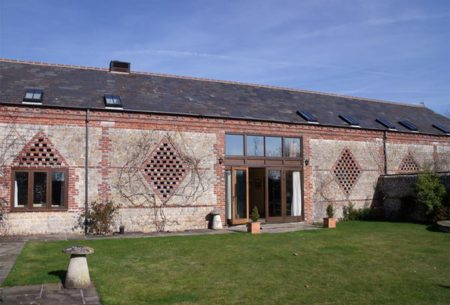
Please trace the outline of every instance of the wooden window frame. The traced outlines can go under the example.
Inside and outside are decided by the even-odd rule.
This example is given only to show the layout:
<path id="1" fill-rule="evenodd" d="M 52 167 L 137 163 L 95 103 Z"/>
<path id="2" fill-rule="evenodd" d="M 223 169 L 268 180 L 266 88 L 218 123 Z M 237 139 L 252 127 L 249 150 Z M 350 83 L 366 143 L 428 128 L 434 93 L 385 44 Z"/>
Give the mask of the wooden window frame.
<path id="1" fill-rule="evenodd" d="M 247 164 L 247 161 L 256 160 L 264 160 L 271 161 L 269 160 L 280 161 L 278 160 L 287 161 L 303 161 L 303 136 L 292 136 L 274 135 L 258 133 L 225 133 L 225 135 L 236 135 L 243 136 L 243 146 L 244 144 L 243 151 L 244 155 L 227 155 L 225 151 L 225 159 L 229 159 L 242 160 L 243 164 Z M 249 156 L 247 153 L 247 136 L 259 136 L 263 137 L 264 152 L 264 156 Z M 281 138 L 281 156 L 279 157 L 270 156 L 266 156 L 266 137 L 277 137 Z M 300 143 L 300 157 L 284 157 L 284 144 L 285 138 L 292 139 L 299 139 Z M 226 138 L 225 141 L 225 147 L 226 145 Z"/>
<path id="2" fill-rule="evenodd" d="M 67 168 L 53 168 L 39 167 L 35 168 L 23 167 L 15 167 L 11 169 L 11 197 L 10 206 L 12 212 L 26 212 L 49 211 L 66 211 L 68 207 L 68 190 L 69 182 L 68 184 L 69 177 Z M 23 207 L 19 207 L 15 206 L 15 172 L 27 172 L 29 176 L 28 177 L 28 199 L 27 204 Z M 47 173 L 46 184 L 46 203 L 45 207 L 33 207 L 33 194 L 34 174 L 35 172 Z M 51 178 L 53 172 L 63 172 L 65 176 L 64 187 L 64 200 L 62 205 L 57 207 L 52 206 L 52 183 Z"/>

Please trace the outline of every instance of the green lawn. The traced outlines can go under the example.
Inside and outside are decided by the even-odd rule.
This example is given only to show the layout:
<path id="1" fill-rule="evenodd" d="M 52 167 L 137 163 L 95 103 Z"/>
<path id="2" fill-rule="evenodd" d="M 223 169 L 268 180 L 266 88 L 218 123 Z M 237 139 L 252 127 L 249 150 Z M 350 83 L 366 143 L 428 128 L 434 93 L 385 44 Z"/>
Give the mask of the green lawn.
<path id="1" fill-rule="evenodd" d="M 91 276 L 105 305 L 122 304 L 286 304 L 425 304 L 450 304 L 450 234 L 429 231 L 424 225 L 401 223 L 367 222 L 348 222 L 339 224 L 337 229 L 259 235 L 237 234 L 129 239 L 109 239 L 77 242 L 95 248 L 96 253 L 89 257 Z M 56 282 L 67 266 L 68 256 L 61 253 L 61 249 L 76 242 L 31 242 L 26 245 L 13 270 L 5 282 L 5 286 Z"/>

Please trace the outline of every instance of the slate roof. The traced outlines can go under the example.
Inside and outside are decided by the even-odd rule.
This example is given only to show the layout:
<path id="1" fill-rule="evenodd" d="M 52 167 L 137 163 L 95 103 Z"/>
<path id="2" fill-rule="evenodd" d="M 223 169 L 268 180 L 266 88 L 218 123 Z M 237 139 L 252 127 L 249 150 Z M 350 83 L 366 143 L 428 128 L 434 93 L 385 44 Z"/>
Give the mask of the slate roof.
<path id="1" fill-rule="evenodd" d="M 381 130 L 387 129 L 375 121 L 377 117 L 383 116 L 393 123 L 399 131 L 410 131 L 397 122 L 407 119 L 418 127 L 419 133 L 445 135 L 431 125 L 437 123 L 450 129 L 450 119 L 436 113 L 424 106 L 394 103 L 374 100 L 299 90 L 247 84 L 147 73 L 132 72 L 128 74 L 112 73 L 107 69 L 67 66 L 0 59 L 0 104 L 21 104 L 26 88 L 35 88 L 44 90 L 43 105 L 75 108 L 105 109 L 103 96 L 109 94 L 120 95 L 125 111 L 139 111 L 157 113 L 192 115 L 210 117 L 231 118 L 305 124 L 305 120 L 297 114 L 297 110 L 306 110 L 315 115 L 321 125 L 345 127 L 350 126 L 337 116 L 344 114 L 352 116 L 359 120 L 361 128 Z"/>

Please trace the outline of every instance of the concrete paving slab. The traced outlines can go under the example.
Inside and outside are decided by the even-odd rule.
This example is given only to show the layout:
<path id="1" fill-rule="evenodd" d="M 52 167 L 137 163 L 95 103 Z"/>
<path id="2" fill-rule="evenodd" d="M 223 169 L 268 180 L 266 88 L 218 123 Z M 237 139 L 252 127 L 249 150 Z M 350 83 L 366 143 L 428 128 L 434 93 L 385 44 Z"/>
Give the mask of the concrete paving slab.
<path id="1" fill-rule="evenodd" d="M 13 266 L 17 257 L 20 253 L 24 245 L 24 241 L 0 241 L 0 284 L 3 282 L 9 273 Z"/>
<path id="2" fill-rule="evenodd" d="M 64 289 L 62 285 L 58 284 L 45 284 L 41 285 L 6 287 L 0 289 L 0 304 L 5 305 L 34 305 L 38 304 L 43 305 L 101 305 L 99 297 L 94 286 L 91 286 L 86 289 Z"/>

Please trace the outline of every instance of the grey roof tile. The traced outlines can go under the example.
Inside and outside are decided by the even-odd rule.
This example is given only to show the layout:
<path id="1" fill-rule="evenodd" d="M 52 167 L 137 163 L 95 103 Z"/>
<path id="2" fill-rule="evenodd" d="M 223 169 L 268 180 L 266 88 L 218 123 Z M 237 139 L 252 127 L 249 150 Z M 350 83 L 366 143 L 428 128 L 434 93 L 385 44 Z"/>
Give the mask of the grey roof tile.
<path id="1" fill-rule="evenodd" d="M 407 119 L 417 126 L 420 133 L 443 135 L 443 132 L 433 127 L 432 124 L 439 124 L 450 128 L 450 119 L 436 113 L 425 107 L 417 105 L 408 105 L 321 93 L 237 83 L 145 73 L 135 73 L 125 74 L 111 73 L 105 69 L 86 68 L 34 63 L 18 62 L 10 60 L 0 60 L 0 103 L 21 104 L 26 87 L 44 89 L 43 105 L 66 107 L 95 108 L 105 109 L 103 95 L 108 94 L 120 95 L 125 110 L 178 114 L 185 114 L 229 118 L 235 118 L 293 123 L 307 123 L 304 119 L 297 114 L 297 110 L 306 110 L 316 116 L 320 124 L 347 127 L 346 123 L 337 116 L 341 114 L 351 115 L 359 120 L 361 128 L 385 130 L 387 129 L 376 121 L 376 117 L 384 117 L 393 123 L 399 131 L 410 131 L 397 122 Z"/>

